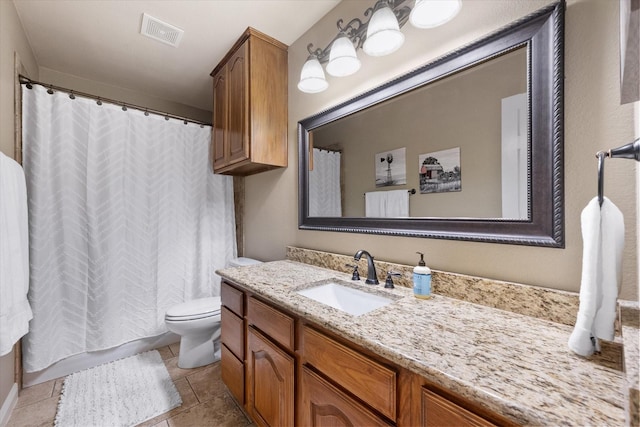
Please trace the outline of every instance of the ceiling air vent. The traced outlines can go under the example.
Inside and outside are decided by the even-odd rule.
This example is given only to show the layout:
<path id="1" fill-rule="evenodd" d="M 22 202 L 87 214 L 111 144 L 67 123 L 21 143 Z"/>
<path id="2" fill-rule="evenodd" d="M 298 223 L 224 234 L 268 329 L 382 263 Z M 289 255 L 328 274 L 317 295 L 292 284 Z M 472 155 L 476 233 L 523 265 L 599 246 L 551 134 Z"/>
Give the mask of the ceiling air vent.
<path id="1" fill-rule="evenodd" d="M 143 13 L 143 17 L 141 29 L 141 34 L 166 44 L 176 47 L 179 45 L 184 32 L 183 30 L 174 26 L 164 22 L 145 13 Z"/>

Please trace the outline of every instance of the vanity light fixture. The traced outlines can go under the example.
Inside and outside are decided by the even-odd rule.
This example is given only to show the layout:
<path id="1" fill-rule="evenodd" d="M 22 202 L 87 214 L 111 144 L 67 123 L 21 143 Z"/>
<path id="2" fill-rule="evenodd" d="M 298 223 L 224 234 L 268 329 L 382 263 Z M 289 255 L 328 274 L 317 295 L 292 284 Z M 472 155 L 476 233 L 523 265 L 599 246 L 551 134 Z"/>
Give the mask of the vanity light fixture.
<path id="1" fill-rule="evenodd" d="M 326 64 L 326 70 L 331 76 L 340 77 L 351 75 L 360 69 L 360 61 L 357 56 L 357 49 L 362 48 L 367 55 L 374 56 L 387 55 L 397 50 L 404 43 L 404 35 L 400 30 L 408 20 L 417 28 L 432 28 L 443 24 L 455 17 L 461 8 L 461 0 L 377 0 L 374 6 L 365 10 L 364 15 L 370 19 L 366 22 L 354 17 L 346 26 L 341 18 L 337 21 L 338 35 L 323 49 L 314 47 L 311 42 L 307 47 L 309 55 L 302 69 L 298 89 L 307 93 L 316 93 L 324 91 L 328 86 L 321 64 Z"/>

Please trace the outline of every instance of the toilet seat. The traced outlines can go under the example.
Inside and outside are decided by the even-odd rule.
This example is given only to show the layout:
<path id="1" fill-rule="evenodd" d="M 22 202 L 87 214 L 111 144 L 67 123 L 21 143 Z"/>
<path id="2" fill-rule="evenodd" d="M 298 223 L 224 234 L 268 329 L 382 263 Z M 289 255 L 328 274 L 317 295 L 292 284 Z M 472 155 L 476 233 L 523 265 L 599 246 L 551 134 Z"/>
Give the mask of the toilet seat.
<path id="1" fill-rule="evenodd" d="M 174 306 L 167 310 L 165 317 L 165 321 L 177 322 L 197 320 L 220 315 L 221 305 L 221 297 L 207 297 L 185 302 Z"/>

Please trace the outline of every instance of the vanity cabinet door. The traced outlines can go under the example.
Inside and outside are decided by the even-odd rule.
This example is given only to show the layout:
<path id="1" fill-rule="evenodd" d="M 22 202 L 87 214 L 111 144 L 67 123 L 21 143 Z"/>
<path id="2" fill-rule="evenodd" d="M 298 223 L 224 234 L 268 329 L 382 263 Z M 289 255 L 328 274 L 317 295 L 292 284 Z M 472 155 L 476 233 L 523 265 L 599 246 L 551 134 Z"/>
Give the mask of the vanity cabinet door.
<path id="1" fill-rule="evenodd" d="M 300 419 L 302 426 L 325 427 L 375 426 L 392 426 L 376 416 L 362 405 L 306 367 L 302 368 L 301 392 Z"/>
<path id="2" fill-rule="evenodd" d="M 421 426 L 426 427 L 442 427 L 446 426 L 469 427 L 484 427 L 495 426 L 492 423 L 457 405 L 425 388 L 421 388 L 422 413 L 421 418 Z"/>
<path id="3" fill-rule="evenodd" d="M 294 425 L 294 383 L 295 359 L 288 354 L 254 328 L 248 327 L 246 378 L 247 388 L 247 410 L 254 421 L 259 425 L 265 427 L 285 427 Z"/>
<path id="4" fill-rule="evenodd" d="M 227 346 L 223 344 L 221 347 L 221 378 L 223 382 L 237 401 L 242 405 L 245 403 L 245 385 L 244 366 L 243 362 L 232 353 Z"/>

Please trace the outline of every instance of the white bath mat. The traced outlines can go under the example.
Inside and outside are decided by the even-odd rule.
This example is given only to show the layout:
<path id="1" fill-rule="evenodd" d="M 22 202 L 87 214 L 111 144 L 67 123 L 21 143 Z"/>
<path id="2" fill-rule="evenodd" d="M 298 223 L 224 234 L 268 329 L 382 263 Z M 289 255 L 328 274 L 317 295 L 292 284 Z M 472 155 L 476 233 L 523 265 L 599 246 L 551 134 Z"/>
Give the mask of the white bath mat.
<path id="1" fill-rule="evenodd" d="M 158 352 L 153 350 L 72 374 L 65 379 L 55 421 L 55 427 L 104 427 L 133 426 L 166 412 L 182 404 L 181 398 Z"/>

